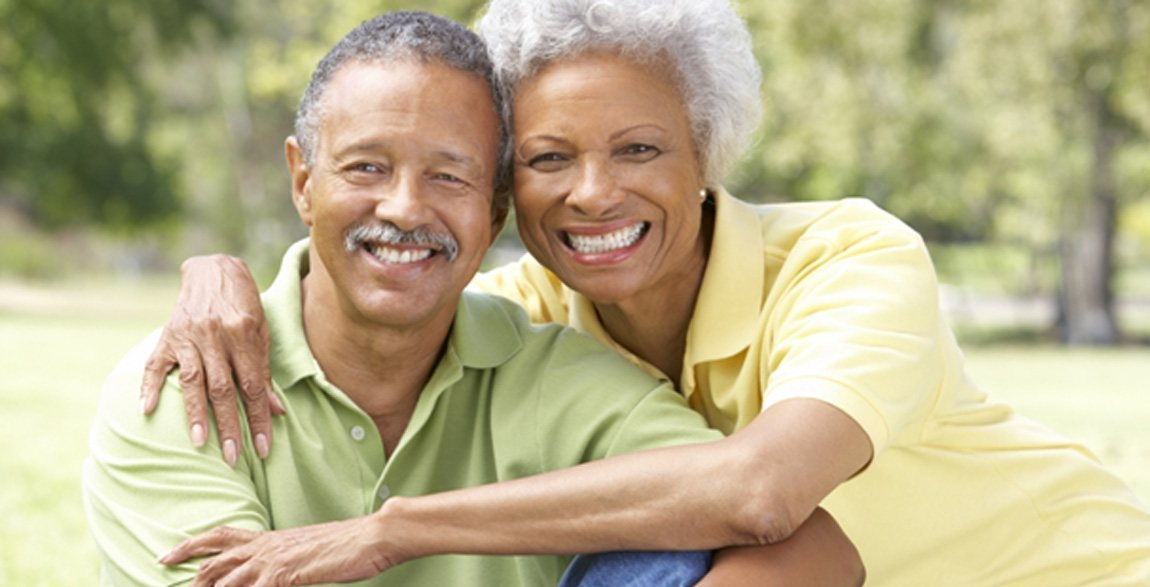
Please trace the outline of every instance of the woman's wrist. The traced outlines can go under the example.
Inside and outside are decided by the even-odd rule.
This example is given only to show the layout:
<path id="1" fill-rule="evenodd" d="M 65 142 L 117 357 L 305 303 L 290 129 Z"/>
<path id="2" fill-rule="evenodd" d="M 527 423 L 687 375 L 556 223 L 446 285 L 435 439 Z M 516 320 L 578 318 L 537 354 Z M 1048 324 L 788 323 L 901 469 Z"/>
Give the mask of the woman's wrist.
<path id="1" fill-rule="evenodd" d="M 370 528 L 366 533 L 370 538 L 376 552 L 394 565 L 424 557 L 445 552 L 442 548 L 436 549 L 430 542 L 428 528 L 413 520 L 412 510 L 409 506 L 412 498 L 393 496 L 385 501 L 379 509 L 368 517 Z"/>

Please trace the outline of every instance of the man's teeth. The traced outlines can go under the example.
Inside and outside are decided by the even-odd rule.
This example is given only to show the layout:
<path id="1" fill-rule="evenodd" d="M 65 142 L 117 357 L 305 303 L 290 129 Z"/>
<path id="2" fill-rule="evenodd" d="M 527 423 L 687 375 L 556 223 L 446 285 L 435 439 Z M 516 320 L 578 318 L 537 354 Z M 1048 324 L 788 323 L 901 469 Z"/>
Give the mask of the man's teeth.
<path id="1" fill-rule="evenodd" d="M 369 244 L 368 249 L 375 257 L 386 263 L 393 264 L 407 264 L 421 261 L 430 257 L 434 252 L 430 249 L 397 249 L 384 246 L 370 246 Z"/>
<path id="2" fill-rule="evenodd" d="M 645 229 L 645 223 L 639 223 L 610 233 L 599 235 L 579 235 L 567 232 L 567 238 L 571 248 L 580 253 L 602 253 L 629 247 L 636 243 L 643 234 Z"/>

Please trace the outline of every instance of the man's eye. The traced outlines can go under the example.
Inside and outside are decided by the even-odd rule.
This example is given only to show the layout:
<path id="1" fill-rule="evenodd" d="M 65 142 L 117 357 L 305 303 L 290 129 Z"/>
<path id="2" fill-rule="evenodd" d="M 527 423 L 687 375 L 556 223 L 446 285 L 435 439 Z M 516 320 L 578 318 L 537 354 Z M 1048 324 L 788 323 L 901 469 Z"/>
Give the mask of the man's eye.
<path id="1" fill-rule="evenodd" d="M 382 171 L 381 167 L 371 163 L 360 162 L 362 163 L 356 163 L 349 165 L 346 169 L 350 171 L 368 173 L 378 173 Z"/>
<path id="2" fill-rule="evenodd" d="M 456 176 L 446 173 L 437 173 L 432 175 L 432 179 L 439 181 L 454 183 L 463 183 L 462 179 Z"/>

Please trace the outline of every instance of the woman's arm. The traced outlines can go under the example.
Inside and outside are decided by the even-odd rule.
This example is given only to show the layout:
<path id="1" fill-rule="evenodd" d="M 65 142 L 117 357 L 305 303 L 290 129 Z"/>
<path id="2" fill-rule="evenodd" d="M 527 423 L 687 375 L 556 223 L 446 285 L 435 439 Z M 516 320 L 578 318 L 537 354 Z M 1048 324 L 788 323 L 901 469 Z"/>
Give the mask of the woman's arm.
<path id="1" fill-rule="evenodd" d="M 380 531 L 373 533 L 388 553 L 400 560 L 448 552 L 498 554 L 588 552 L 623 549 L 698 549 L 737 545 L 775 544 L 789 537 L 835 487 L 863 468 L 871 458 L 871 446 L 863 430 L 842 411 L 818 400 L 790 399 L 769 408 L 746 428 L 720 441 L 627 454 L 529 478 L 422 497 L 393 497 L 374 515 Z M 403 544 L 387 544 L 390 535 L 403 536 Z"/>
<path id="2" fill-rule="evenodd" d="M 711 571 L 698 583 L 698 587 L 739 587 L 749 585 L 800 585 L 804 587 L 855 587 L 863 585 L 866 575 L 859 553 L 830 514 L 819 507 L 788 539 L 773 545 L 763 546 L 731 547 L 716 552 Z"/>
<path id="3" fill-rule="evenodd" d="M 860 427 L 836 408 L 816 400 L 792 399 L 769 408 L 744 430 L 716 442 L 633 453 L 513 481 L 418 497 L 392 497 L 375 513 L 359 519 L 277 533 L 246 535 L 237 542 L 234 532 L 222 528 L 181 544 L 163 561 L 171 563 L 206 554 L 227 551 L 204 566 L 204 572 L 219 578 L 239 566 L 246 572 L 288 573 L 321 582 L 333 570 L 346 571 L 349 564 L 370 565 L 364 570 L 378 572 L 415 558 L 438 554 L 546 554 L 633 549 L 713 549 L 731 545 L 807 546 L 799 570 L 826 564 L 835 549 L 819 547 L 824 541 L 785 543 L 833 488 L 861 469 L 870 460 L 870 443 Z"/>
<path id="4" fill-rule="evenodd" d="M 225 461 L 234 466 L 243 442 L 236 398 L 237 388 L 245 406 L 255 448 L 260 457 L 267 457 L 272 438 L 269 413 L 283 414 L 284 409 L 271 389 L 269 358 L 270 336 L 254 278 L 241 260 L 225 255 L 188 258 L 181 266 L 181 287 L 173 313 L 147 363 L 141 387 L 141 413 L 150 414 L 155 410 L 163 383 L 169 372 L 178 367 L 189 435 L 194 445 L 201 446 L 206 440 L 209 424 L 208 403 L 214 412 Z"/>

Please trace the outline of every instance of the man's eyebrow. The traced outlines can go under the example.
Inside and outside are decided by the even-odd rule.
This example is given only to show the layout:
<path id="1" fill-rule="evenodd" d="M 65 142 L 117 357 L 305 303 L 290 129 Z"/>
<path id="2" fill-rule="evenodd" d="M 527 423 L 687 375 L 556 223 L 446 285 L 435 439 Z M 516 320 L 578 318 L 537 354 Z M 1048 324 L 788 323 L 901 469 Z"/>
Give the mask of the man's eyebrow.
<path id="1" fill-rule="evenodd" d="M 432 153 L 434 157 L 445 159 L 451 162 L 469 166 L 481 166 L 479 160 L 472 156 L 455 151 L 445 150 L 437 150 Z"/>
<path id="2" fill-rule="evenodd" d="M 432 156 L 439 159 L 444 159 L 454 163 L 470 166 L 482 167 L 481 163 L 476 157 L 457 151 L 445 149 L 440 149 L 431 152 Z M 336 157 L 341 158 L 353 153 L 377 151 L 378 150 L 384 150 L 391 147 L 387 143 L 380 141 L 364 141 L 349 145 L 337 152 Z"/>
<path id="3" fill-rule="evenodd" d="M 362 142 L 354 143 L 339 150 L 335 155 L 337 158 L 341 158 L 353 153 L 381 150 L 387 147 L 386 143 L 379 141 L 364 141 Z"/>

